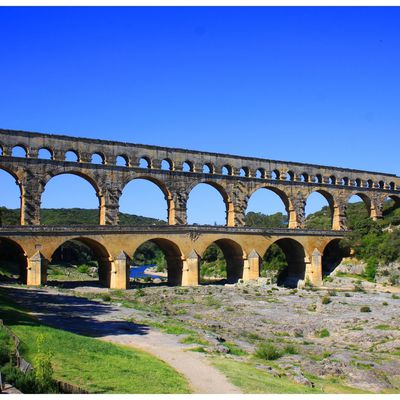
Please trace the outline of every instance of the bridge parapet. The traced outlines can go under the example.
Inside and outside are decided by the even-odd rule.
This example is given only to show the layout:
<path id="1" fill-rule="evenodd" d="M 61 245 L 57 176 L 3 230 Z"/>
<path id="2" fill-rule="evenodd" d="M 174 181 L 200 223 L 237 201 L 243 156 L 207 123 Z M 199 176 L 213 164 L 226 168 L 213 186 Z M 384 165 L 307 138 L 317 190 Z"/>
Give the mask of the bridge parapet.
<path id="1" fill-rule="evenodd" d="M 232 227 L 200 225 L 172 226 L 168 225 L 120 226 L 77 225 L 61 226 L 53 226 L 45 225 L 35 226 L 0 226 L 0 236 L 5 235 L 29 235 L 34 234 L 47 235 L 62 234 L 60 235 L 71 234 L 108 235 L 123 234 L 137 234 L 141 233 L 152 234 L 187 234 L 194 238 L 198 235 L 203 234 L 219 234 L 240 235 L 244 234 L 249 235 L 276 236 L 301 236 L 336 237 L 341 238 L 345 236 L 346 231 L 319 230 L 317 229 L 296 229 L 274 228 L 238 227 Z"/>

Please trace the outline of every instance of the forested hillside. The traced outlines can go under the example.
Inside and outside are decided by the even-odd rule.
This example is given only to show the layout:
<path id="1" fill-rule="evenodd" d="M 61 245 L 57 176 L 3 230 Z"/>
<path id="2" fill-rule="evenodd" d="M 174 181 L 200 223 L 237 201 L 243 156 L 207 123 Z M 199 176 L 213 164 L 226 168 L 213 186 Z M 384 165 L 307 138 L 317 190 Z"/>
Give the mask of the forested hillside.
<path id="1" fill-rule="evenodd" d="M 41 209 L 41 221 L 43 225 L 97 225 L 99 221 L 99 211 L 95 209 L 87 209 L 74 208 L 70 209 Z M 161 220 L 140 216 L 122 213 L 120 213 L 119 216 L 121 225 L 158 225 L 166 224 L 166 222 Z M 20 212 L 19 209 L 8 209 L 4 207 L 0 207 L 0 226 L 13 225 L 19 225 Z"/>

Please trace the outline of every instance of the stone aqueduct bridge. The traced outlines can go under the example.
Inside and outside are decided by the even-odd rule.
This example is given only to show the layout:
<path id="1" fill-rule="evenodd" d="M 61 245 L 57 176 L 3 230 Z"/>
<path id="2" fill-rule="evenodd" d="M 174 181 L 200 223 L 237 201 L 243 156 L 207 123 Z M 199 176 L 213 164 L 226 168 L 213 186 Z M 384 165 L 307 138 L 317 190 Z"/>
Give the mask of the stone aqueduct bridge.
<path id="1" fill-rule="evenodd" d="M 21 191 L 21 226 L 0 227 L 0 240 L 21 250 L 21 263 L 26 271 L 27 285 L 38 285 L 46 281 L 46 266 L 56 249 L 67 240 L 78 239 L 90 246 L 98 258 L 100 279 L 111 288 L 125 289 L 129 281 L 129 258 L 140 245 L 149 240 L 158 244 L 164 252 L 167 260 L 169 281 L 174 284 L 195 285 L 199 283 L 199 263 L 202 255 L 210 244 L 215 243 L 221 248 L 227 262 L 228 280 L 254 279 L 259 276 L 260 258 L 272 243 L 277 243 L 285 253 L 289 265 L 287 270 L 297 279 L 307 279 L 318 285 L 322 279 L 324 265 L 332 262 L 337 244 L 346 229 L 346 209 L 349 198 L 356 194 L 362 198 L 372 219 L 381 218 L 384 201 L 389 198 L 400 204 L 400 179 L 397 175 L 323 166 L 178 149 L 19 131 L 0 130 L 0 168 L 13 175 Z M 41 197 L 48 182 L 55 176 L 62 174 L 75 174 L 87 180 L 94 188 L 99 200 L 99 226 L 51 227 L 40 225 L 40 213 Z M 119 199 L 125 186 L 133 179 L 146 179 L 156 184 L 164 193 L 168 211 L 168 226 L 126 227 L 118 225 Z M 190 191 L 200 183 L 207 183 L 219 191 L 226 206 L 226 227 L 187 226 L 186 206 Z M 252 194 L 261 187 L 271 190 L 282 198 L 289 217 L 288 229 L 260 229 L 245 227 L 244 220 L 248 201 Z M 326 197 L 332 213 L 332 229 L 328 231 L 313 231 L 304 229 L 306 199 L 315 191 Z M 25 149 L 25 157 L 16 157 L 12 151 L 17 147 Z M 49 151 L 49 159 L 38 158 L 41 148 Z M 75 153 L 76 161 L 66 161 L 66 152 Z M 95 154 L 101 157 L 102 164 L 94 164 L 91 159 Z M 117 164 L 117 159 L 122 160 L 124 165 Z"/>

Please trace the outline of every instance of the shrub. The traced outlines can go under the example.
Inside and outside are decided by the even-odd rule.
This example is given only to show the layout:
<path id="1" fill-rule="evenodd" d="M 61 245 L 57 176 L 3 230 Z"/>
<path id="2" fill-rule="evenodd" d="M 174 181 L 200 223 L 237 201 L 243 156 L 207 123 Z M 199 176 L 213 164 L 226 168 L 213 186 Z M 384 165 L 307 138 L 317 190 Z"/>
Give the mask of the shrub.
<path id="1" fill-rule="evenodd" d="M 360 308 L 360 312 L 371 312 L 371 310 L 369 306 L 363 306 Z"/>
<path id="2" fill-rule="evenodd" d="M 53 380 L 53 369 L 51 361 L 52 356 L 51 352 L 44 350 L 45 336 L 41 333 L 37 338 L 37 353 L 34 358 L 34 374 L 38 391 L 42 393 L 51 393 L 55 383 Z"/>
<path id="3" fill-rule="evenodd" d="M 396 285 L 398 283 L 399 275 L 394 273 L 392 273 L 391 275 L 390 273 L 390 277 L 389 280 L 392 286 Z"/>
<path id="4" fill-rule="evenodd" d="M 293 354 L 291 355 L 298 354 L 298 352 L 297 348 L 293 345 L 290 344 L 288 345 L 284 348 L 284 352 L 287 354 Z"/>
<path id="5" fill-rule="evenodd" d="M 323 297 L 321 301 L 323 305 L 324 304 L 325 305 L 331 303 L 331 300 L 329 296 L 324 296 L 326 297 Z"/>
<path id="6" fill-rule="evenodd" d="M 49 394 L 58 392 L 57 385 L 55 381 L 53 381 L 51 377 L 47 380 L 43 381 L 38 381 L 35 371 L 32 371 L 25 374 L 20 371 L 17 367 L 14 367 L 9 364 L 1 369 L 3 380 L 12 385 L 18 389 L 25 394 L 34 394 L 43 393 Z"/>
<path id="7" fill-rule="evenodd" d="M 332 354 L 332 353 L 328 351 L 324 351 L 322 354 L 322 357 L 325 358 L 329 358 Z"/>
<path id="8" fill-rule="evenodd" d="M 80 265 L 77 270 L 78 270 L 78 272 L 86 274 L 89 272 L 89 266 L 85 264 L 81 265 Z"/>
<path id="9" fill-rule="evenodd" d="M 141 297 L 145 296 L 145 292 L 142 288 L 138 288 L 135 292 L 135 296 L 137 297 Z"/>
<path id="10" fill-rule="evenodd" d="M 337 292 L 333 290 L 329 290 L 328 292 L 329 296 L 333 297 L 337 296 Z"/>
<path id="11" fill-rule="evenodd" d="M 382 304 L 384 306 L 388 306 L 388 304 L 385 300 Z"/>
<path id="12" fill-rule="evenodd" d="M 111 300 L 111 296 L 109 294 L 105 293 L 101 295 L 101 299 L 106 302 L 112 301 Z"/>
<path id="13" fill-rule="evenodd" d="M 304 285 L 306 289 L 310 289 L 313 288 L 313 285 L 308 276 L 305 281 L 305 284 Z"/>
<path id="14" fill-rule="evenodd" d="M 393 298 L 391 299 L 400 299 L 400 297 L 398 295 L 394 294 L 393 293 L 391 297 Z"/>
<path id="15" fill-rule="evenodd" d="M 367 265 L 366 267 L 363 275 L 370 281 L 374 281 L 378 266 L 378 263 L 376 259 L 375 258 L 371 258 L 367 260 Z"/>
<path id="16" fill-rule="evenodd" d="M 351 294 L 346 292 L 344 295 L 346 296 L 344 297 L 351 297 Z"/>
<path id="17" fill-rule="evenodd" d="M 272 344 L 270 343 L 261 343 L 257 348 L 255 353 L 258 358 L 268 360 L 274 360 L 278 359 L 282 356 L 282 352 Z"/>
<path id="18" fill-rule="evenodd" d="M 320 338 L 322 338 L 329 337 L 330 335 L 330 331 L 325 328 L 319 331 L 316 331 L 316 336 Z"/>
<path id="19" fill-rule="evenodd" d="M 4 329 L 0 328 L 0 367 L 5 364 L 9 362 L 14 349 L 14 345 L 13 341 L 6 331 Z"/>

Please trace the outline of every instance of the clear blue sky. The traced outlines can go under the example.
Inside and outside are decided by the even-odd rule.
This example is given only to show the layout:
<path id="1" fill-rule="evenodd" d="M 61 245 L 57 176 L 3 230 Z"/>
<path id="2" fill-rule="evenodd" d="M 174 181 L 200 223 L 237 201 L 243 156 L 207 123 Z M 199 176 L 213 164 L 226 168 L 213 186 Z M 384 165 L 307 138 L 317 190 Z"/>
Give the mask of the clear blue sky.
<path id="1" fill-rule="evenodd" d="M 382 171 L 400 174 L 399 150 L 400 146 L 400 8 L 381 7 L 349 8 L 310 7 L 262 8 L 195 8 L 160 7 L 140 8 L 0 8 L 0 89 L 0 127 L 152 144 Z M 86 207 L 96 206 L 95 199 L 82 193 L 81 200 L 67 195 L 60 199 L 59 191 L 70 185 L 66 178 L 45 191 L 44 206 L 52 207 L 72 205 Z M 159 216 L 159 204 L 137 204 L 137 193 L 151 193 L 136 181 L 122 199 L 123 211 Z M 215 212 L 203 209 L 204 201 L 192 195 L 192 220 L 202 222 L 221 221 L 221 212 L 215 205 Z M 253 210 L 273 212 L 279 209 L 279 203 L 260 196 L 250 204 Z M 1 194 L 0 204 L 11 206 L 16 202 L 9 189 Z M 161 198 L 162 212 L 166 208 Z"/>

